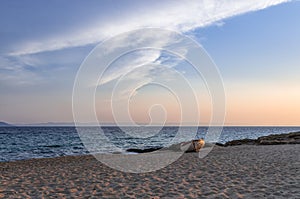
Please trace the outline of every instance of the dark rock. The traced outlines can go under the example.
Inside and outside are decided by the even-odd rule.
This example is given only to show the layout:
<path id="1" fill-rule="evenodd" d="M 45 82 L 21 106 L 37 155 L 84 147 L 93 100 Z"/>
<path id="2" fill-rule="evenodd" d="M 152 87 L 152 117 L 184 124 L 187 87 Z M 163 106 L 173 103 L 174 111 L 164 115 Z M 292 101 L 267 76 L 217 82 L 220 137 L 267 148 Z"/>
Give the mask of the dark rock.
<path id="1" fill-rule="evenodd" d="M 166 151 L 166 150 L 170 150 L 172 151 L 189 153 L 190 152 L 199 152 L 199 150 L 205 146 L 205 141 L 202 139 L 198 139 L 200 140 L 194 140 L 187 142 L 178 143 L 164 148 L 162 147 L 156 147 L 143 149 L 139 149 L 131 148 L 126 150 L 127 152 L 142 153 L 146 153 L 156 151 L 162 149 Z"/>
<path id="2" fill-rule="evenodd" d="M 286 144 L 300 144 L 300 132 L 294 132 L 292 133 L 284 134 L 274 135 L 264 136 L 257 139 L 258 144 L 261 145 L 269 145 Z"/>
<path id="3" fill-rule="evenodd" d="M 224 147 L 225 145 L 226 144 L 218 143 L 218 142 L 214 144 L 217 146 L 219 146 Z"/>
<path id="4" fill-rule="evenodd" d="M 243 139 L 241 140 L 236 140 L 230 141 L 225 143 L 224 146 L 229 146 L 244 145 L 252 145 L 256 144 L 256 140 L 254 139 Z"/>
<path id="5" fill-rule="evenodd" d="M 126 150 L 127 152 L 142 153 L 147 153 L 156 151 L 162 149 L 162 147 L 157 147 L 153 148 L 139 149 L 131 148 Z"/>
<path id="6" fill-rule="evenodd" d="M 300 132 L 291 132 L 293 133 L 283 134 L 274 134 L 266 136 L 259 137 L 258 139 L 249 139 L 235 140 L 225 143 L 224 146 L 228 146 L 245 145 L 270 145 L 289 144 L 300 144 Z"/>

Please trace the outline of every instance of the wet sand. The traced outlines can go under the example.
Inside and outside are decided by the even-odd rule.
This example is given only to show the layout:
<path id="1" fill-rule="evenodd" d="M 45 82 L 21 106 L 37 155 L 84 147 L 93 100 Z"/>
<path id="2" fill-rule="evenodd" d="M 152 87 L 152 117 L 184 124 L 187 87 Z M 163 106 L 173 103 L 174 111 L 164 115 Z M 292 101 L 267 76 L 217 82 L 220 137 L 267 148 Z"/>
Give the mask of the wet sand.
<path id="1" fill-rule="evenodd" d="M 96 198 L 255 198 L 300 198 L 300 144 L 296 145 L 271 145 L 253 146 L 245 145 L 225 147 L 216 146 L 211 153 L 203 159 L 199 159 L 197 153 L 188 153 L 172 164 L 160 170 L 154 172 L 137 174 L 125 173 L 109 168 L 98 161 L 92 156 L 75 156 L 41 159 L 36 159 L 12 162 L 0 163 L 0 198 Z"/>

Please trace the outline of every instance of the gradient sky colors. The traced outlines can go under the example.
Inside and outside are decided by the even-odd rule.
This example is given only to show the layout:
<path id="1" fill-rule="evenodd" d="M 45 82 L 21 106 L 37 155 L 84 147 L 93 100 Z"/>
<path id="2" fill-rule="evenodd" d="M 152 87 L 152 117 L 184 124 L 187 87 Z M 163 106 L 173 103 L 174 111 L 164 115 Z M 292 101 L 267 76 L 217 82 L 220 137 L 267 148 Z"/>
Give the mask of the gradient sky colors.
<path id="1" fill-rule="evenodd" d="M 300 70 L 300 28 L 298 21 L 300 17 L 300 1 L 287 2 L 281 1 L 141 1 L 48 1 L 10 1 L 2 0 L 0 8 L 0 91 L 1 95 L 0 106 L 0 121 L 6 121 L 12 123 L 72 122 L 72 89 L 77 70 L 84 59 L 93 48 L 100 42 L 114 35 L 137 28 L 150 27 L 158 27 L 171 29 L 187 35 L 199 42 L 207 51 L 218 67 L 223 78 L 227 98 L 226 115 L 226 125 L 300 125 L 300 82 L 299 78 Z M 140 123 L 145 123 L 149 122 L 148 108 L 164 95 L 162 103 L 166 104 L 169 115 L 168 123 L 176 123 L 179 117 L 178 106 L 174 100 L 159 89 L 149 87 L 133 100 L 133 118 Z M 204 126 L 210 120 L 210 106 L 208 96 L 201 96 L 201 122 Z M 134 54 L 132 59 L 152 62 L 164 56 L 155 52 L 143 54 Z M 105 108 L 109 102 L 98 100 L 96 106 L 99 114 L 105 114 L 108 124 L 112 118 L 110 109 Z M 113 80 L 119 70 L 117 66 L 107 77 L 108 82 Z M 191 81 L 197 81 L 185 70 L 185 64 L 178 67 L 188 75 Z M 160 118 L 160 109 L 152 118 Z"/>

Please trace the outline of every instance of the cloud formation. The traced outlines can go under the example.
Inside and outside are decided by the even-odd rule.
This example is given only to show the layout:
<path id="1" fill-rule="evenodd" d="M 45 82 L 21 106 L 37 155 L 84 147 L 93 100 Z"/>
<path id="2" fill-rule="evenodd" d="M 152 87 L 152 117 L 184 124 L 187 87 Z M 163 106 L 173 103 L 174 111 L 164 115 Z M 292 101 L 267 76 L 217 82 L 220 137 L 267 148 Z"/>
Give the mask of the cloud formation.
<path id="1" fill-rule="evenodd" d="M 135 8 L 124 13 L 120 12 L 120 15 L 109 20 L 96 19 L 94 23 L 87 27 L 79 27 L 80 30 L 62 35 L 53 35 L 52 37 L 41 39 L 43 40 L 29 41 L 19 45 L 17 49 L 14 50 L 8 55 L 15 56 L 40 53 L 50 51 L 54 51 L 69 48 L 83 46 L 91 44 L 95 44 L 111 36 L 134 29 L 145 27 L 158 27 L 170 29 L 185 33 L 201 27 L 204 27 L 213 24 L 230 17 L 249 12 L 259 10 L 282 3 L 289 1 L 287 0 L 251 0 L 253 1 L 237 0 L 222 1 L 216 0 L 204 0 L 200 1 L 192 0 L 183 0 L 179 1 L 172 1 L 156 2 L 148 1 L 146 5 Z"/>

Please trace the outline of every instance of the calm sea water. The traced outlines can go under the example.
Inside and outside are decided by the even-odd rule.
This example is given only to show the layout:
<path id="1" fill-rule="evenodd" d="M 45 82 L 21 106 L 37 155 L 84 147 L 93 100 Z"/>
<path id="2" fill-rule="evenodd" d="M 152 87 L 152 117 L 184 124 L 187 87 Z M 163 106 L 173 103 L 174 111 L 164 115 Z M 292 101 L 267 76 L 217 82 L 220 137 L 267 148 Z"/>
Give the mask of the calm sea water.
<path id="1" fill-rule="evenodd" d="M 26 159 L 74 155 L 87 154 L 90 152 L 84 146 L 80 137 L 74 127 L 0 127 L 0 162 Z M 89 138 L 96 143 L 96 148 L 93 152 L 105 153 L 120 152 L 124 152 L 129 148 L 148 148 L 169 145 L 178 133 L 178 127 L 163 127 L 162 129 L 158 127 L 145 127 L 141 128 L 133 127 L 120 128 L 116 127 L 102 127 L 106 139 L 98 139 L 95 137 L 99 129 L 95 127 L 82 127 L 87 136 L 95 135 Z M 262 136 L 273 134 L 277 134 L 300 131 L 300 127 L 224 127 L 220 137 L 206 137 L 206 141 L 216 141 L 222 143 L 233 140 L 240 139 L 249 138 L 253 139 Z M 208 127 L 199 127 L 197 131 L 193 131 L 195 127 L 185 127 L 181 130 L 185 133 L 178 141 L 186 141 L 190 140 L 191 136 L 196 138 L 205 137 Z"/>

